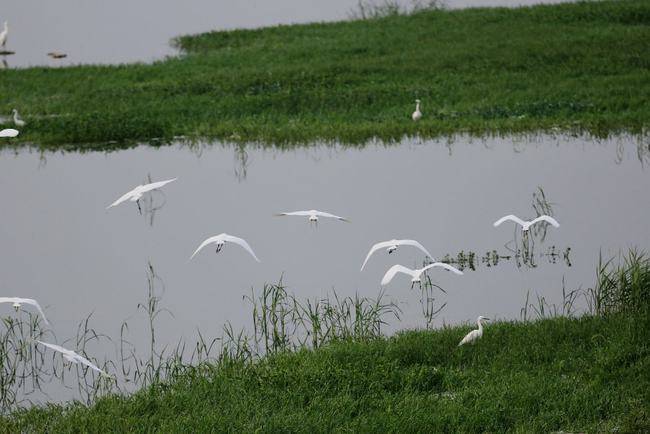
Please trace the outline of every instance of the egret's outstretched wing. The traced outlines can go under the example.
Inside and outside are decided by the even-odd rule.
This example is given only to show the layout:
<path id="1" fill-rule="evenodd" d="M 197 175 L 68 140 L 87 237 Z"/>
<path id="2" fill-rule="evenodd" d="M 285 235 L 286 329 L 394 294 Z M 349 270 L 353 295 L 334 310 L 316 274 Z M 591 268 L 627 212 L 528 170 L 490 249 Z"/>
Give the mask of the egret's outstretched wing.
<path id="1" fill-rule="evenodd" d="M 418 242 L 414 240 L 397 240 L 397 245 L 404 245 L 413 246 L 419 249 L 425 253 L 431 260 L 435 261 L 435 258 Z"/>
<path id="2" fill-rule="evenodd" d="M 379 242 L 372 246 L 365 259 L 362 265 L 361 270 L 361 272 L 364 268 L 369 259 L 377 250 L 390 247 L 394 245 L 396 240 L 390 240 L 392 241 Z"/>
<path id="3" fill-rule="evenodd" d="M 0 131 L 0 137 L 14 137 L 18 136 L 19 132 L 19 131 L 15 129 L 10 128 L 8 129 L 4 129 Z"/>
<path id="4" fill-rule="evenodd" d="M 224 235 L 223 239 L 228 242 L 231 242 L 239 245 L 249 252 L 255 259 L 257 262 L 261 262 L 257 257 L 250 246 L 244 239 L 229 235 Z"/>
<path id="5" fill-rule="evenodd" d="M 512 221 L 522 226 L 523 227 L 526 223 L 526 222 L 516 216 L 511 214 L 512 215 L 507 215 L 503 217 L 496 221 L 493 225 L 495 227 L 499 226 L 502 223 L 506 221 Z"/>
<path id="6" fill-rule="evenodd" d="M 10 297 L 0 297 L 0 303 L 13 303 L 28 304 L 34 306 L 42 317 L 46 325 L 50 326 L 50 324 L 45 315 L 44 312 L 37 301 L 33 299 L 28 298 Z"/>
<path id="7" fill-rule="evenodd" d="M 452 266 L 448 264 L 439 262 L 435 262 L 426 266 L 421 271 L 425 271 L 431 268 L 436 267 L 440 267 L 452 272 L 455 274 L 459 275 L 463 275 L 463 272 Z"/>
<path id="8" fill-rule="evenodd" d="M 557 228 L 561 225 L 553 218 L 547 215 L 543 215 L 538 217 L 531 221 L 531 225 L 538 223 L 543 221 L 549 223 L 553 226 Z"/>
<path id="9" fill-rule="evenodd" d="M 109 377 L 111 376 L 101 369 L 84 357 L 78 354 L 74 353 L 74 358 L 79 362 L 87 366 L 105 376 Z"/>
<path id="10" fill-rule="evenodd" d="M 349 222 L 349 220 L 343 217 L 339 216 L 326 212 L 319 211 L 315 211 L 314 214 L 321 217 L 332 218 L 347 222 Z"/>
<path id="11" fill-rule="evenodd" d="M 52 344 L 40 341 L 41 340 L 37 340 L 35 341 L 51 349 L 66 355 L 70 357 L 73 357 L 78 356 L 75 352 L 67 349 L 55 344 Z"/>
<path id="12" fill-rule="evenodd" d="M 381 285 L 385 285 L 389 283 L 397 273 L 403 273 L 413 277 L 415 274 L 414 270 L 408 268 L 398 264 L 393 266 L 386 272 L 381 281 Z"/>
<path id="13" fill-rule="evenodd" d="M 193 259 L 194 256 L 205 247 L 211 243 L 215 243 L 223 239 L 224 234 L 220 234 L 215 236 L 207 238 L 208 239 L 204 240 L 194 252 L 189 259 L 189 260 Z"/>
<path id="14" fill-rule="evenodd" d="M 179 178 L 172 178 L 174 179 L 170 179 L 162 181 L 152 183 L 143 185 L 144 186 L 140 187 L 140 192 L 144 193 L 153 190 L 160 188 L 167 184 L 172 182 L 178 179 Z"/>
<path id="15" fill-rule="evenodd" d="M 276 216 L 310 216 L 312 213 L 309 211 L 296 211 L 294 212 L 284 212 L 276 214 Z"/>
<path id="16" fill-rule="evenodd" d="M 126 193 L 114 202 L 107 207 L 106 209 L 110 209 L 110 208 L 118 205 L 128 200 L 134 195 L 135 189 Z"/>

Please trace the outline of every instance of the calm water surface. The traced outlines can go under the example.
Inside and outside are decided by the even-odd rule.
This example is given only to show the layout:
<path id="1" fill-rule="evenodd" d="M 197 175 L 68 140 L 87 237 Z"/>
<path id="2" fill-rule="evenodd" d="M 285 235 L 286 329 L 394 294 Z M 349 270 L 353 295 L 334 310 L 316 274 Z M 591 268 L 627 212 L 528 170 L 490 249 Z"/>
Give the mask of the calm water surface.
<path id="1" fill-rule="evenodd" d="M 423 258 L 416 249 L 402 248 L 390 256 L 384 252 L 375 253 L 362 273 L 359 269 L 372 243 L 393 238 L 416 238 L 436 257 L 476 252 L 475 271 L 466 267 L 464 276 L 438 271 L 429 274 L 447 293 L 435 292 L 436 306 L 448 303 L 432 325 L 470 321 L 480 315 L 503 319 L 518 319 L 527 294 L 544 296 L 548 302 L 561 304 L 563 282 L 568 290 L 593 285 L 599 250 L 606 258 L 631 247 L 650 248 L 650 204 L 647 193 L 650 185 L 648 146 L 626 136 L 604 141 L 579 138 L 536 137 L 475 140 L 464 137 L 438 141 L 406 140 L 397 146 L 369 145 L 362 149 L 319 146 L 288 151 L 213 145 L 193 149 L 179 145 L 156 149 L 144 146 L 114 153 L 63 154 L 5 150 L 0 153 L 0 199 L 3 205 L 0 239 L 0 288 L 2 295 L 34 297 L 44 305 L 59 343 L 74 335 L 80 319 L 92 312 L 91 325 L 98 331 L 117 339 L 123 319 L 130 322 L 129 340 L 137 347 L 148 348 L 146 315 L 136 307 L 147 298 L 146 264 L 151 263 L 166 286 L 161 305 L 174 313 L 158 317 L 158 345 L 172 344 L 182 338 L 193 343 L 198 328 L 205 336 L 218 337 L 226 321 L 237 329 L 250 326 L 250 306 L 242 297 L 280 279 L 301 299 L 325 296 L 333 290 L 342 295 L 378 296 L 382 274 L 396 262 L 411 267 L 421 265 Z M 545 241 L 535 243 L 535 267 L 504 259 L 496 266 L 487 266 L 482 259 L 489 250 L 509 256 L 514 233 L 512 224 L 493 229 L 492 223 L 507 212 L 533 218 L 532 198 L 541 186 L 562 227 L 548 229 Z M 410 278 L 400 275 L 387 286 L 386 300 L 396 301 L 403 311 L 401 322 L 393 321 L 388 331 L 426 326 L 418 288 L 410 289 Z M 106 206 L 149 176 L 155 179 L 180 178 L 151 197 L 157 212 L 140 215 L 135 204 L 127 203 L 107 211 Z M 258 264 L 242 249 L 230 244 L 219 254 L 207 248 L 190 263 L 187 259 L 202 240 L 221 231 L 246 238 L 262 261 Z M 316 229 L 303 218 L 275 217 L 273 213 L 312 208 L 323 209 L 349 218 L 352 222 L 321 221 Z M 90 347 L 95 358 L 116 359 L 116 347 L 107 341 Z M 14 315 L 11 305 L 2 305 L 0 315 Z"/>
<path id="2" fill-rule="evenodd" d="M 54 1 L 32 0 L 3 2 L 0 12 L 0 22 L 9 21 L 10 33 L 6 48 L 17 53 L 0 59 L 0 67 L 4 67 L 3 58 L 9 68 L 39 65 L 57 66 L 84 63 L 114 63 L 142 61 L 147 62 L 176 53 L 169 45 L 170 39 L 178 35 L 225 29 L 262 27 L 271 25 L 347 19 L 358 4 L 358 0 L 241 0 L 237 1 L 219 0 L 190 0 L 182 2 L 171 0 L 112 0 L 64 0 Z M 473 6 L 514 6 L 541 3 L 558 3 L 558 0 L 447 0 L 447 6 L 453 8 Z M 45 55 L 52 51 L 60 51 L 69 55 L 66 59 L 52 60 Z M 403 5 L 412 5 L 411 0 L 399 0 Z"/>

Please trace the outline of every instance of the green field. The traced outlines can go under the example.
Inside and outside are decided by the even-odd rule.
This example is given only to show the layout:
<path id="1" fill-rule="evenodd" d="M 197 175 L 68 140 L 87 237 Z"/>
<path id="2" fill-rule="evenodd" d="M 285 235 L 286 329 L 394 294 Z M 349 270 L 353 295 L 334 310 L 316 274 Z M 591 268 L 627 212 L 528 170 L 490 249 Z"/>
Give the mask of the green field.
<path id="1" fill-rule="evenodd" d="M 112 397 L 101 399 L 91 409 L 81 405 L 57 406 L 18 412 L 0 422 L 0 430 L 7 432 L 298 432 L 553 432 L 648 432 L 650 428 L 650 362 L 649 316 L 614 315 L 606 317 L 584 317 L 580 319 L 552 319 L 529 323 L 498 323 L 487 327 L 483 338 L 476 346 L 457 348 L 457 343 L 470 327 L 455 327 L 432 331 L 404 332 L 395 337 L 360 343 L 335 343 L 316 350 L 275 355 L 253 364 L 223 363 L 218 367 L 207 365 L 189 372 L 170 384 L 159 384 L 128 398 Z"/>
<path id="2" fill-rule="evenodd" d="M 623 131 L 646 135 L 650 114 L 650 1 L 628 0 L 564 4 L 515 9 L 495 8 L 423 11 L 409 15 L 392 15 L 375 19 L 218 32 L 177 38 L 186 55 L 149 64 L 0 70 L 0 114 L 17 108 L 28 122 L 17 141 L 2 141 L 4 145 L 34 144 L 41 147 L 110 149 L 144 141 L 154 144 L 167 143 L 175 137 L 242 142 L 254 141 L 281 146 L 321 140 L 357 144 L 376 138 L 391 142 L 407 136 L 433 137 L 463 132 L 480 135 L 548 131 L 584 132 L 600 136 Z M 416 124 L 410 118 L 415 98 L 422 99 L 424 118 Z"/>

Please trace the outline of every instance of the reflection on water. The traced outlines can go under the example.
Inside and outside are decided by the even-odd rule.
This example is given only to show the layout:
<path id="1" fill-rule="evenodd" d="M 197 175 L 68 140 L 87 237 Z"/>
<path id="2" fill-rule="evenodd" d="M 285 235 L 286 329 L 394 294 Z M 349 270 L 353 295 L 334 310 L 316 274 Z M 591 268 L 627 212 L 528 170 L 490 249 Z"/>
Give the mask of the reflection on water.
<path id="1" fill-rule="evenodd" d="M 252 353 L 251 304 L 242 298 L 254 290 L 258 301 L 268 283 L 282 281 L 287 303 L 298 302 L 302 310 L 284 312 L 300 323 L 301 339 L 320 344 L 331 333 L 374 333 L 377 318 L 383 318 L 382 332 L 463 322 L 481 315 L 512 320 L 542 312 L 587 309 L 587 303 L 572 290 L 592 285 L 599 251 L 607 258 L 631 246 L 650 248 L 650 203 L 645 200 L 650 182 L 638 139 L 625 136 L 604 140 L 552 136 L 474 139 L 460 136 L 438 141 L 406 140 L 396 147 L 373 143 L 364 147 L 319 146 L 282 150 L 257 147 L 182 145 L 157 148 L 143 146 L 110 153 L 51 153 L 38 150 L 12 150 L 0 153 L 0 197 L 4 203 L 0 240 L 0 286 L 3 295 L 33 297 L 42 304 L 57 334 L 48 331 L 44 339 L 76 350 L 119 377 L 118 388 L 127 392 L 185 361 L 214 357 L 225 348 Z M 40 331 L 22 311 L 23 331 L 12 322 L 13 331 L 2 330 L 6 345 L 27 364 L 24 371 L 13 362 L 3 365 L 16 379 L 3 399 L 9 400 L 13 390 L 33 401 L 88 399 L 97 393 L 94 374 L 78 366 L 64 367 L 60 356 L 16 342 Z M 408 279 L 395 280 L 381 292 L 380 279 L 389 267 L 398 263 L 413 268 L 421 266 L 424 258 L 416 249 L 401 249 L 390 255 L 379 255 L 360 273 L 359 268 L 368 249 L 377 239 L 416 238 L 435 256 L 466 270 L 463 277 L 441 272 L 426 275 L 421 288 L 411 288 Z M 143 232 L 139 214 L 131 206 L 117 207 L 107 214 L 104 207 L 115 197 L 116 181 L 150 173 L 159 178 L 179 177 L 178 181 L 143 200 L 143 216 L 150 228 Z M 207 233 L 236 232 L 251 242 L 263 263 L 253 263 L 240 248 L 186 262 L 197 242 Z M 325 222 L 315 230 L 302 221 L 272 218 L 279 209 L 337 209 L 353 221 L 348 225 Z M 494 228 L 492 223 L 507 211 L 529 218 L 543 213 L 557 216 L 560 228 L 533 227 L 527 237 L 521 237 L 521 228 Z M 369 314 L 369 329 L 346 313 L 358 305 Z M 21 320 L 9 307 L 2 306 L 1 317 Z M 309 328 L 321 320 L 330 325 L 319 332 Z M 65 388 L 48 380 L 65 376 Z M 275 288 L 267 296 L 280 297 L 281 291 Z"/>
<path id="2" fill-rule="evenodd" d="M 161 210 L 166 205 L 166 193 L 161 189 L 157 189 L 149 192 L 145 193 L 138 203 L 140 214 L 144 216 L 150 226 L 154 226 L 154 220 L 157 212 Z M 146 180 L 146 181 L 141 184 L 150 184 L 153 182 L 150 174 L 148 174 Z"/>

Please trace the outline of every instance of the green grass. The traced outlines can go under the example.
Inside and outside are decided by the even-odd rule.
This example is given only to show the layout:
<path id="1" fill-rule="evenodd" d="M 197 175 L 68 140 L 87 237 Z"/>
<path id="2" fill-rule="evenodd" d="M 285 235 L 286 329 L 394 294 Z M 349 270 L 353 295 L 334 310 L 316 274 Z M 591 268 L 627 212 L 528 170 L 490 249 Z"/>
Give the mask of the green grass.
<path id="1" fill-rule="evenodd" d="M 457 343 L 470 327 L 456 327 L 433 331 L 414 331 L 402 333 L 395 337 L 359 343 L 349 342 L 334 343 L 316 350 L 274 355 L 251 364 L 224 363 L 218 368 L 208 365 L 191 370 L 172 383 L 155 385 L 127 398 L 114 396 L 103 398 L 90 408 L 77 404 L 19 411 L 0 421 L 0 430 L 7 432 L 153 432 L 464 432 L 515 432 L 588 431 L 647 432 L 650 427 L 650 347 L 648 315 L 630 316 L 616 314 L 605 317 L 588 316 L 577 319 L 556 318 L 530 323 L 497 323 L 488 327 L 482 340 L 476 346 L 457 348 Z"/>
<path id="2" fill-rule="evenodd" d="M 255 141 L 282 146 L 320 140 L 357 144 L 376 137 L 389 142 L 407 136 L 433 137 L 457 133 L 484 134 L 528 133 L 554 129 L 602 136 L 623 131 L 645 135 L 650 117 L 650 1 L 630 0 L 551 5 L 517 9 L 491 8 L 448 11 L 433 10 L 384 18 L 335 23 L 283 26 L 253 30 L 240 30 L 179 37 L 177 42 L 188 54 L 147 65 L 85 66 L 62 68 L 36 68 L 0 71 L 0 112 L 7 113 L 17 107 L 29 123 L 16 143 L 30 143 L 45 147 L 82 149 L 126 147 L 139 140 L 161 145 L 180 135 L 193 139 L 216 139 L 240 142 Z M 423 100 L 424 119 L 416 124 L 409 119 L 415 97 Z"/>

